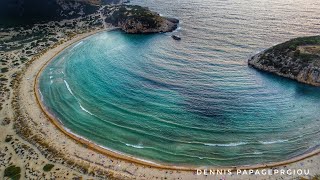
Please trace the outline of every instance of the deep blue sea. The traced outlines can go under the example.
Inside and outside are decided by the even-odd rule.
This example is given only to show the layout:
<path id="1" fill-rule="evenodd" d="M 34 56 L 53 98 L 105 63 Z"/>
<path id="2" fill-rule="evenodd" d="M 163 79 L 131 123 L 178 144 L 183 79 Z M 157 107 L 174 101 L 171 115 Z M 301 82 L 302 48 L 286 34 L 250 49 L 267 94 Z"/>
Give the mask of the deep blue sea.
<path id="1" fill-rule="evenodd" d="M 318 35 L 320 31 L 320 1 L 312 0 L 181 0 L 174 1 L 160 0 L 132 0 L 131 3 L 146 6 L 162 15 L 178 18 L 181 22 L 178 30 L 172 33 L 145 35 L 129 35 L 120 31 L 102 32 L 78 42 L 61 53 L 45 68 L 40 79 L 40 90 L 45 104 L 50 112 L 56 116 L 70 131 L 112 150 L 157 163 L 165 164 L 203 166 L 233 166 L 282 161 L 310 151 L 320 146 L 320 88 L 312 87 L 247 67 L 247 60 L 253 55 L 271 46 L 298 36 Z M 183 39 L 177 42 L 171 38 L 172 34 L 178 35 Z"/>

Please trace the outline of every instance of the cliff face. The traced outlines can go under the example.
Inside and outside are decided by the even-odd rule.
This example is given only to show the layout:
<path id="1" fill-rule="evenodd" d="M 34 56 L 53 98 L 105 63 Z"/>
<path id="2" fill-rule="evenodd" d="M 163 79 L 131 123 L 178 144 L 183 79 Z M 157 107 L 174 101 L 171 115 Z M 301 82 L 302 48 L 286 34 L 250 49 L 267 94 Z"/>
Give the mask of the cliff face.
<path id="1" fill-rule="evenodd" d="M 156 13 L 151 11 L 147 8 L 136 6 L 123 5 L 119 6 L 116 6 L 112 8 L 109 8 L 104 12 L 107 17 L 106 22 L 120 28 L 127 33 L 147 33 L 166 32 L 170 32 L 176 29 L 178 25 L 179 20 L 173 18 L 169 18 L 163 17 Z"/>
<path id="2" fill-rule="evenodd" d="M 300 82 L 316 86 L 320 86 L 320 36 L 314 36 L 312 37 L 306 37 L 293 39 L 284 43 L 277 45 L 258 54 L 249 59 L 248 64 L 253 67 L 257 69 L 273 73 L 278 75 L 296 80 Z"/>

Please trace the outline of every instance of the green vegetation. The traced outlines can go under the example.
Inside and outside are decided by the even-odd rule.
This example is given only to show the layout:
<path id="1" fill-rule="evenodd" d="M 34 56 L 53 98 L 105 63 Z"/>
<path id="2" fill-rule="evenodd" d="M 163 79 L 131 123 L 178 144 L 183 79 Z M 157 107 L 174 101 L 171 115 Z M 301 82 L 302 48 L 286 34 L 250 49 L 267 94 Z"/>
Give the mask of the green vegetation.
<path id="1" fill-rule="evenodd" d="M 24 62 L 28 60 L 29 59 L 25 57 L 21 57 L 20 60 L 22 62 Z"/>
<path id="2" fill-rule="evenodd" d="M 43 168 L 44 171 L 47 172 L 51 171 L 51 169 L 55 166 L 52 164 L 46 164 Z"/>
<path id="3" fill-rule="evenodd" d="M 5 139 L 5 142 L 10 142 L 12 140 L 12 136 L 8 135 L 7 135 Z"/>
<path id="4" fill-rule="evenodd" d="M 136 22 L 139 22 L 145 26 L 149 27 L 150 28 L 155 28 L 159 26 L 158 20 L 159 21 L 160 16 L 146 8 L 140 6 L 134 5 L 121 5 L 118 9 L 114 11 L 112 15 L 106 20 L 114 25 L 118 25 L 118 22 L 122 23 L 128 20 Z"/>
<path id="5" fill-rule="evenodd" d="M 49 40 L 54 42 L 58 42 L 58 39 L 54 38 L 49 38 Z"/>
<path id="6" fill-rule="evenodd" d="M 269 71 L 270 68 L 274 68 L 280 73 L 287 76 L 293 77 L 297 77 L 305 68 L 316 67 L 320 67 L 320 36 L 312 36 L 310 37 L 302 37 L 293 39 L 270 48 L 263 53 L 260 57 L 257 63 L 262 65 Z M 315 74 L 312 74 L 313 78 L 316 78 Z"/>
<path id="7" fill-rule="evenodd" d="M 3 73 L 8 72 L 8 68 L 1 68 L 1 73 Z"/>
<path id="8" fill-rule="evenodd" d="M 21 168 L 19 167 L 15 167 L 17 166 L 13 165 L 11 166 L 10 166 L 6 168 L 4 173 L 4 177 L 7 177 L 13 180 L 19 180 L 21 176 Z"/>
<path id="9" fill-rule="evenodd" d="M 31 51 L 26 51 L 26 54 L 31 54 L 33 52 Z"/>
<path id="10" fill-rule="evenodd" d="M 0 79 L 1 83 L 3 80 L 3 82 L 8 81 L 8 79 L 3 77 L 1 77 Z"/>
<path id="11" fill-rule="evenodd" d="M 320 45 L 320 36 L 311 36 L 309 37 L 302 37 L 296 38 L 281 44 L 277 45 L 270 49 L 268 50 L 274 49 L 272 50 L 279 51 L 284 51 L 288 50 L 295 51 L 298 46 L 309 45 Z"/>
<path id="12" fill-rule="evenodd" d="M 306 54 L 300 53 L 300 54 L 297 58 L 301 59 L 303 62 L 309 62 L 317 58 L 318 58 L 320 57 L 314 54 Z"/>
<path id="13" fill-rule="evenodd" d="M 262 59 L 272 59 L 275 57 L 284 57 L 288 56 L 288 55 L 292 57 L 295 62 L 299 58 L 303 63 L 307 63 L 317 58 L 319 59 L 319 56 L 315 54 L 309 54 L 301 53 L 299 49 L 296 48 L 300 46 L 311 45 L 320 45 L 320 36 L 312 36 L 310 37 L 299 37 L 275 46 L 267 50 L 265 54 L 263 55 Z M 292 53 L 292 55 L 289 54 Z M 269 55 L 272 54 L 272 56 Z"/>

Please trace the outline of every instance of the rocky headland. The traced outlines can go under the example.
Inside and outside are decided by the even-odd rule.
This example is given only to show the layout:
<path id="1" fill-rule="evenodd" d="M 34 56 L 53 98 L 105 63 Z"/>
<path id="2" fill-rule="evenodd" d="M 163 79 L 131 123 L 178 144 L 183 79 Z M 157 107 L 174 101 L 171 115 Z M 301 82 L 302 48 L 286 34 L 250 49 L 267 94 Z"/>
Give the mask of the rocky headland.
<path id="1" fill-rule="evenodd" d="M 316 86 L 320 86 L 320 36 L 314 36 L 310 37 L 304 37 L 296 38 L 270 48 L 250 58 L 248 62 L 249 66 L 253 67 L 257 69 L 269 72 L 285 77 L 296 80 L 296 81 Z"/>
<path id="2" fill-rule="evenodd" d="M 179 20 L 174 18 L 162 17 L 157 13 L 150 10 L 148 8 L 134 5 L 121 5 L 117 6 L 112 7 L 114 8 L 109 8 L 105 9 L 106 22 L 112 24 L 112 25 L 120 28 L 127 33 L 138 34 L 165 32 L 170 32 L 175 30 L 178 26 Z"/>

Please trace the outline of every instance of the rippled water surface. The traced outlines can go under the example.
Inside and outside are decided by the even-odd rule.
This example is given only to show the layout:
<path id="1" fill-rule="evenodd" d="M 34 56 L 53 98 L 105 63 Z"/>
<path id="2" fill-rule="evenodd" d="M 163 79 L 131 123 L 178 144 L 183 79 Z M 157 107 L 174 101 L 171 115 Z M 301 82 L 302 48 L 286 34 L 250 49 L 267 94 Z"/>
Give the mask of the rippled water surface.
<path id="1" fill-rule="evenodd" d="M 105 32 L 94 35 L 79 42 L 62 52 L 44 70 L 40 79 L 40 90 L 45 104 L 50 112 L 56 116 L 70 131 L 113 150 L 158 163 L 184 165 L 215 165 L 219 166 L 242 165 L 280 161 L 305 153 L 319 146 L 320 136 L 320 88 L 311 87 L 255 70 L 247 67 L 247 59 L 259 51 L 276 44 L 297 36 L 314 35 L 320 32 L 320 1 L 306 0 L 194 0 L 177 1 L 151 0 L 132 0 L 133 4 L 145 5 L 165 16 L 178 17 L 181 21 L 180 28 L 174 34 L 181 36 L 182 41 L 175 41 L 169 36 L 173 33 L 148 35 L 128 35 L 118 31 Z"/>

